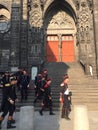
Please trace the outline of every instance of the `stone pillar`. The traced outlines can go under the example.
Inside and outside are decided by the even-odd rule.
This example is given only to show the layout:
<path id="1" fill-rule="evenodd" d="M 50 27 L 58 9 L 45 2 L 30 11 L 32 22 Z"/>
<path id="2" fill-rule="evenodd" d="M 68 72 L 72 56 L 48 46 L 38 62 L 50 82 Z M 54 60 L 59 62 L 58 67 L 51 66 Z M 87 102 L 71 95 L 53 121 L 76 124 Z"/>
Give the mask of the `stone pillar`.
<path id="1" fill-rule="evenodd" d="M 78 3 L 79 6 L 77 16 L 78 17 L 77 22 L 77 30 L 78 40 L 80 44 L 79 45 L 79 58 L 82 62 L 83 60 L 83 64 L 86 64 L 85 69 L 86 74 L 89 76 L 90 76 L 89 70 L 89 66 L 93 66 L 93 76 L 96 77 L 96 55 L 95 42 L 94 35 L 98 33 L 94 33 L 94 29 L 93 16 L 93 4 L 91 0 L 85 1 L 84 3 L 84 0 L 80 0 L 82 1 L 77 1 L 81 3 L 80 4 Z M 95 17 L 96 19 L 98 18 L 96 17 Z M 84 18 L 85 15 L 85 20 Z"/>
<path id="2" fill-rule="evenodd" d="M 20 55 L 19 53 L 20 59 L 20 66 L 24 68 L 27 68 L 28 58 L 28 0 L 21 0 L 21 22 L 20 27 L 21 31 L 20 32 Z"/>
<path id="3" fill-rule="evenodd" d="M 11 13 L 12 11 L 11 18 L 11 49 L 10 60 L 11 62 L 10 63 L 11 67 L 18 67 L 19 63 L 19 53 L 20 49 L 19 51 L 20 37 L 20 0 L 17 0 L 17 2 L 14 0 L 12 2 L 12 8 Z"/>
<path id="4" fill-rule="evenodd" d="M 42 11 L 41 7 L 40 0 L 31 0 L 30 6 L 31 4 L 31 10 L 29 12 L 29 27 L 28 36 L 29 34 L 28 41 L 29 48 L 28 53 L 28 65 L 31 66 L 35 65 L 36 67 L 36 65 L 40 66 L 42 61 L 43 55 L 43 45 L 44 47 L 43 42 L 44 42 L 43 35 L 43 22 Z"/>
<path id="5" fill-rule="evenodd" d="M 75 105 L 74 108 L 74 130 L 89 130 L 89 122 L 88 118 L 87 107 L 84 105 Z"/>
<path id="6" fill-rule="evenodd" d="M 25 107 L 21 107 L 20 111 L 19 120 L 19 124 L 18 128 L 19 126 L 18 130 L 33 130 L 34 128 L 34 124 L 33 120 L 34 116 L 34 107 L 32 106 L 23 106 Z"/>
<path id="7" fill-rule="evenodd" d="M 58 42 L 59 50 L 59 61 L 62 62 L 62 35 L 60 34 L 58 34 L 59 44 Z"/>
<path id="8" fill-rule="evenodd" d="M 94 18 L 93 16 L 94 20 L 94 29 L 95 33 L 94 31 L 95 36 L 95 40 L 94 38 L 96 48 L 96 52 L 97 64 L 97 77 L 98 75 L 98 34 L 97 36 L 98 32 L 98 1 L 97 0 L 93 0 L 93 4 L 94 8 L 93 13 Z"/>

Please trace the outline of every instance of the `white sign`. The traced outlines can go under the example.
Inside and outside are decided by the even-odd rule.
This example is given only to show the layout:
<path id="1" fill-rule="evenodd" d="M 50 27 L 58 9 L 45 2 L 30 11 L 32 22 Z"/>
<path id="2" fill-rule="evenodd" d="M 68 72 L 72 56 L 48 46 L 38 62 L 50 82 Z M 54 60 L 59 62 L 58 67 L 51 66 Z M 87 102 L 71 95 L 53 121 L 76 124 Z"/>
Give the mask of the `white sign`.
<path id="1" fill-rule="evenodd" d="M 38 71 L 38 68 L 36 67 L 32 67 L 31 74 L 31 79 L 34 80 L 36 75 L 37 75 Z"/>
<path id="2" fill-rule="evenodd" d="M 11 72 L 15 72 L 18 71 L 18 67 L 11 67 Z"/>

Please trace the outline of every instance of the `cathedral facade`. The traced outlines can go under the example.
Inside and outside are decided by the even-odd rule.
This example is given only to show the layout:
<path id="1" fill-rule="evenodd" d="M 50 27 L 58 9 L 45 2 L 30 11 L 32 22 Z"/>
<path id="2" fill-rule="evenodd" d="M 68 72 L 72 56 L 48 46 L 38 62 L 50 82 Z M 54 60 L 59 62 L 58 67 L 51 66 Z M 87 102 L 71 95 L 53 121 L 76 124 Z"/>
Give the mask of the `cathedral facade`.
<path id="1" fill-rule="evenodd" d="M 92 75 L 96 78 L 98 75 L 98 35 L 97 37 L 98 29 L 98 0 L 0 0 L 0 71 L 4 71 L 6 68 L 14 72 L 20 66 L 31 70 L 32 66 L 37 66 L 37 67 L 41 66 L 45 62 L 80 62 L 82 65 L 86 74 L 88 75 Z"/>

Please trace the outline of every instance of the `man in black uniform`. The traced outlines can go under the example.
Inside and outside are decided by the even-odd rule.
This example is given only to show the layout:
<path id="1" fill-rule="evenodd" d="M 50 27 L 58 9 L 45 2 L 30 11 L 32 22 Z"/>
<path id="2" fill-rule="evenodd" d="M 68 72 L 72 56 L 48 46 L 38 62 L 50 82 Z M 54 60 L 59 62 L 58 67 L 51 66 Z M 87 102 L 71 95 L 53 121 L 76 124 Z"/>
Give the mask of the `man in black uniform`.
<path id="1" fill-rule="evenodd" d="M 18 70 L 15 74 L 15 75 L 17 79 L 17 90 L 20 91 L 20 85 L 21 77 L 23 74 L 23 72 L 22 68 L 18 67 Z"/>
<path id="2" fill-rule="evenodd" d="M 2 96 L 1 111 L 3 112 L 1 116 L 0 117 L 0 130 L 1 128 L 1 124 L 3 120 L 7 114 L 9 112 L 7 124 L 7 129 L 14 128 L 16 127 L 14 125 L 13 127 L 11 123 L 13 122 L 11 122 L 13 113 L 13 109 L 14 101 L 12 98 L 13 93 L 11 93 L 12 91 L 11 92 L 12 88 L 12 87 L 10 83 L 10 74 L 7 72 L 5 72 L 5 74 L 2 79 L 1 81 L 2 87 Z"/>
<path id="3" fill-rule="evenodd" d="M 25 98 L 26 101 L 28 97 L 28 89 L 30 81 L 30 77 L 26 71 L 27 70 L 23 70 L 23 73 L 20 79 L 20 84 L 21 98 L 21 103 L 24 98 Z"/>
<path id="4" fill-rule="evenodd" d="M 39 72 L 35 77 L 34 84 L 35 96 L 36 97 L 37 97 L 39 92 L 40 86 L 40 81 L 42 80 L 42 76 Z"/>
<path id="5" fill-rule="evenodd" d="M 11 98 L 14 102 L 13 106 L 12 104 L 13 110 L 12 116 L 16 110 L 16 107 L 15 102 L 18 101 L 17 95 L 16 94 L 17 80 L 16 76 L 13 74 L 12 74 L 10 78 L 11 89 L 10 94 L 11 92 L 10 96 Z M 15 123 L 15 120 L 13 119 L 13 115 L 11 121 L 13 123 Z"/>
<path id="6" fill-rule="evenodd" d="M 38 86 L 38 90 L 35 98 L 33 104 L 34 102 L 34 106 L 35 104 L 39 98 L 40 100 L 43 99 L 44 91 L 44 86 L 46 83 L 45 77 L 42 77 L 38 82 L 37 86 L 38 84 L 37 88 Z"/>
<path id="7" fill-rule="evenodd" d="M 39 111 L 40 115 L 43 115 L 43 111 L 45 108 L 49 108 L 49 114 L 52 115 L 56 115 L 53 113 L 52 104 L 53 106 L 52 101 L 51 88 L 50 83 L 51 85 L 51 79 L 48 79 L 46 84 L 44 86 L 44 95 L 42 105 L 42 109 Z"/>

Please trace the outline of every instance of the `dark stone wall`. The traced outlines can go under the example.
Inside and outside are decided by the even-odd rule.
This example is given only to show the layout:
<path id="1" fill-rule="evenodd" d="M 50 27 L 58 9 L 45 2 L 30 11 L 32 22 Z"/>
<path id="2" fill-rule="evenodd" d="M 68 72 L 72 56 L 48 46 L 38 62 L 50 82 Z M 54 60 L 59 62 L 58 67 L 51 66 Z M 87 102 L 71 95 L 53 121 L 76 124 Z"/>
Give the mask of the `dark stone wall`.
<path id="1" fill-rule="evenodd" d="M 10 65 L 11 69 L 13 67 L 18 67 L 20 62 L 20 29 L 21 31 L 20 26 L 20 22 L 21 10 L 21 6 L 19 1 L 18 0 L 16 4 L 16 2 L 12 2 L 11 11 L 12 11 L 11 14 L 11 48 L 10 52 L 11 50 L 10 59 Z"/>
<path id="2" fill-rule="evenodd" d="M 45 2 L 45 4 L 40 3 L 39 0 L 2 0 L 4 1 L 0 1 L 0 4 L 5 6 L 9 11 L 11 16 L 10 23 L 11 21 L 11 26 L 9 31 L 5 34 L 0 34 L 0 55 L 1 57 L 5 54 L 6 60 L 4 61 L 4 58 L 2 61 L 2 57 L 0 60 L 0 64 L 1 70 L 4 63 L 5 65 L 7 61 L 7 63 L 6 68 L 10 68 L 11 69 L 15 67 L 21 66 L 22 67 L 30 70 L 33 66 L 38 66 L 40 69 L 40 65 L 45 61 L 46 61 L 45 49 L 46 41 L 45 36 L 47 35 L 44 29 L 44 24 L 43 14 L 47 15 L 49 6 L 51 7 L 53 1 L 49 0 Z M 93 4 L 91 0 L 87 0 L 85 4 L 85 2 L 81 0 L 81 2 L 78 0 L 73 0 L 72 5 L 73 6 L 76 13 L 76 21 L 75 22 L 77 30 L 76 38 L 77 42 L 76 42 L 78 49 L 79 54 L 75 54 L 80 56 L 78 57 L 79 61 L 82 61 L 83 65 L 85 66 L 86 72 L 89 76 L 89 73 L 90 75 L 89 68 L 91 65 L 93 69 L 93 73 L 95 77 L 98 75 L 98 35 L 97 37 L 98 29 L 98 25 L 97 27 L 98 19 L 98 1 L 96 0 L 93 1 L 94 2 Z M 83 22 L 86 18 L 87 20 Z M 6 55 L 10 55 L 7 57 Z M 63 0 L 61 1 L 64 2 Z"/>

